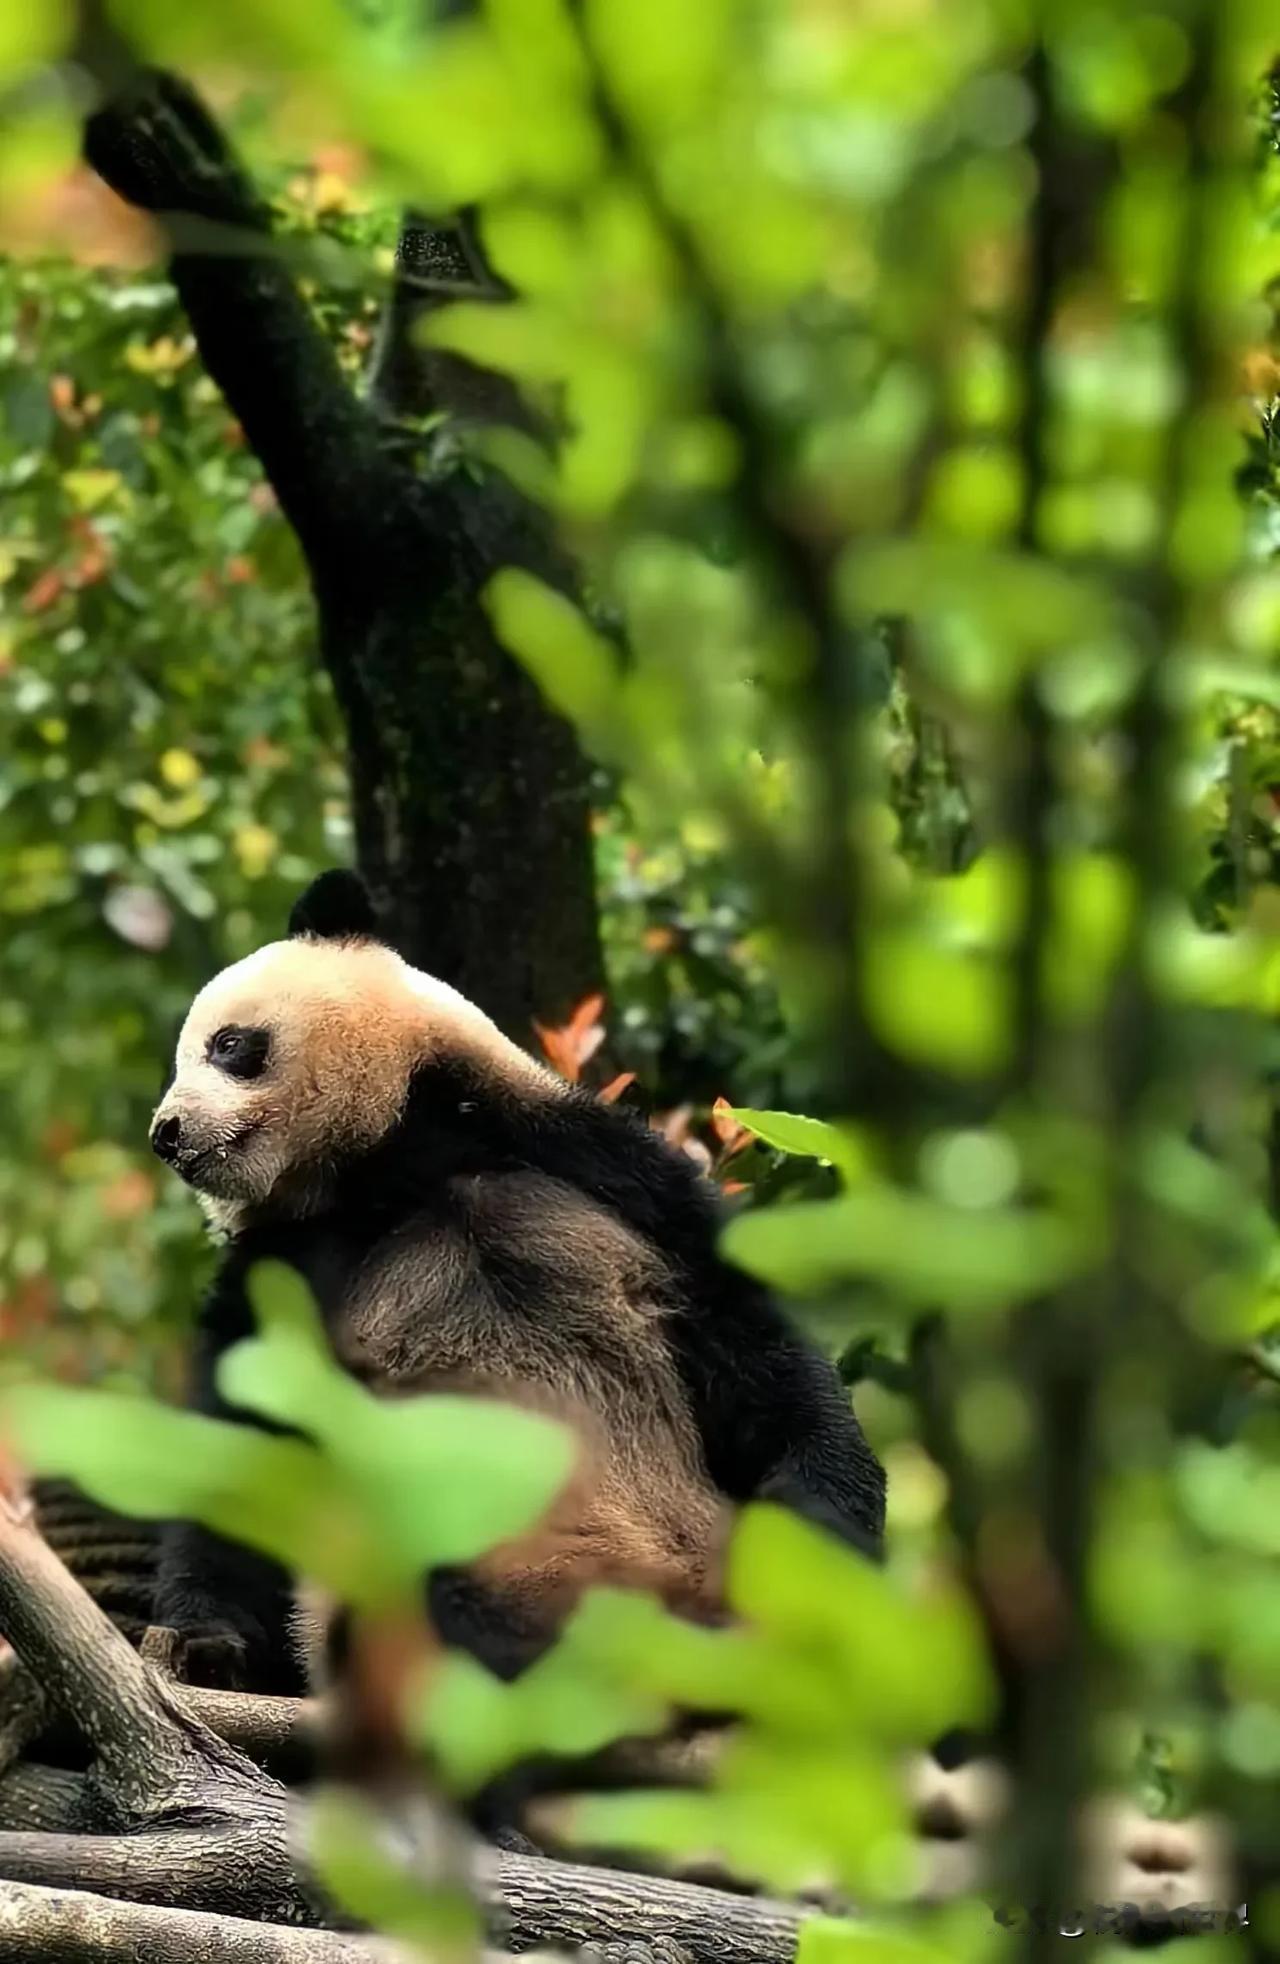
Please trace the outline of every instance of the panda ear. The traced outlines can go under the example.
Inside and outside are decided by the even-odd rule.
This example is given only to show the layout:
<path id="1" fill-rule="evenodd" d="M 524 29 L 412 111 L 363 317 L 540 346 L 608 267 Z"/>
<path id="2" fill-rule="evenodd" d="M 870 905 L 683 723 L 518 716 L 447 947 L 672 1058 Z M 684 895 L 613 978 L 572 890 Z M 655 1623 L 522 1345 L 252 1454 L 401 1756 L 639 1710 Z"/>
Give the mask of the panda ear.
<path id="1" fill-rule="evenodd" d="M 355 873 L 345 869 L 333 869 L 318 876 L 296 902 L 289 917 L 288 936 L 343 940 L 377 939 L 377 927 L 373 908 L 366 888 Z"/>

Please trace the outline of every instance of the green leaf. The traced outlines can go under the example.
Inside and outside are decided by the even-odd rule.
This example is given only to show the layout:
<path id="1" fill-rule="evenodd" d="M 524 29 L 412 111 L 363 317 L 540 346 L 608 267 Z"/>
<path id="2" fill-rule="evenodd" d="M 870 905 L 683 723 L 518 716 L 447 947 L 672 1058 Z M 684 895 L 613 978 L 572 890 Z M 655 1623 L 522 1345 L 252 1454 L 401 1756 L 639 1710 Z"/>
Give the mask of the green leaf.
<path id="1" fill-rule="evenodd" d="M 776 1730 L 805 1737 L 828 1737 L 843 1726 L 845 1689 L 820 1662 L 782 1648 L 759 1633 L 740 1628 L 708 1629 L 671 1614 L 652 1598 L 637 1591 L 599 1588 L 587 1592 L 565 1634 L 583 1671 L 632 1697 L 693 1711 L 729 1711 L 749 1715 Z"/>
<path id="2" fill-rule="evenodd" d="M 893 1286 L 910 1300 L 964 1309 L 990 1309 L 1056 1286 L 1087 1264 L 1091 1250 L 1082 1232 L 1044 1210 L 955 1206 L 882 1183 L 868 1183 L 835 1199 L 758 1209 L 729 1222 L 722 1239 L 729 1258 L 776 1288 L 800 1294 L 816 1292 L 860 1276 Z"/>
<path id="3" fill-rule="evenodd" d="M 860 1142 L 851 1131 L 804 1115 L 742 1107 L 726 1106 L 727 1114 L 774 1149 L 793 1156 L 815 1158 L 832 1164 L 849 1180 L 860 1178 L 866 1168 L 866 1156 Z"/>
<path id="4" fill-rule="evenodd" d="M 369 1394 L 338 1366 L 330 1350 L 314 1300 L 302 1277 L 288 1265 L 273 1260 L 257 1263 L 247 1277 L 247 1291 L 258 1323 L 260 1335 L 236 1345 L 219 1360 L 218 1388 L 227 1401 L 278 1423 L 299 1427 L 321 1443 L 344 1436 L 347 1426 L 360 1421 L 372 1401 Z"/>
<path id="5" fill-rule="evenodd" d="M 717 1771 L 716 1790 L 733 1805 L 746 1873 L 760 1873 L 772 1887 L 793 1891 L 817 1872 L 829 1874 L 865 1902 L 887 1893 L 899 1897 L 912 1886 L 916 1857 L 903 1784 L 897 1762 L 870 1741 L 835 1735 L 803 1742 L 746 1730 L 732 1740 Z M 779 1857 L 778 1829 L 804 1859 Z"/>
<path id="6" fill-rule="evenodd" d="M 587 746 L 598 756 L 606 759 L 616 747 L 619 681 L 616 653 L 591 627 L 570 600 L 523 570 L 507 567 L 491 580 L 483 597 L 500 641 L 524 664 L 548 701 L 576 724 Z"/>
<path id="7" fill-rule="evenodd" d="M 795 1964 L 954 1964 L 955 1953 L 908 1931 L 885 1928 L 869 1921 L 858 1921 L 816 1915 L 805 1919 L 801 1927 Z"/>
<path id="8" fill-rule="evenodd" d="M 473 1559 L 534 1523 L 567 1479 L 578 1447 L 570 1430 L 546 1416 L 492 1400 L 445 1394 L 381 1400 L 351 1378 L 330 1354 L 316 1309 L 302 1278 L 282 1264 L 263 1263 L 250 1276 L 250 1292 L 263 1334 L 236 1347 L 222 1361 L 218 1381 L 227 1399 L 313 1437 L 340 1481 L 366 1515 L 385 1558 L 408 1584 L 426 1569 Z"/>
<path id="9" fill-rule="evenodd" d="M 1280 669 L 1221 658 L 1203 657 L 1176 666 L 1173 679 L 1188 701 L 1223 695 L 1266 704 L 1280 709 Z"/>
<path id="10" fill-rule="evenodd" d="M 440 1394 L 375 1406 L 376 1417 L 338 1451 L 334 1448 L 335 1464 L 357 1484 L 374 1509 L 387 1545 L 409 1572 L 471 1561 L 537 1522 L 564 1484 L 574 1464 L 578 1444 L 568 1428 L 547 1417 L 492 1400 Z"/>
<path id="11" fill-rule="evenodd" d="M 367 1532 L 337 1474 L 312 1447 L 300 1441 L 277 1438 L 250 1427 L 177 1410 L 139 1396 L 46 1384 L 19 1384 L 0 1392 L 0 1428 L 12 1439 L 24 1463 L 36 1474 L 71 1479 L 107 1508 L 144 1519 L 189 1518 L 317 1579 L 347 1599 L 360 1598 L 380 1582 L 376 1547 L 366 1548 Z"/>
<path id="12" fill-rule="evenodd" d="M 894 1769 L 866 1749 L 799 1746 L 791 1740 L 760 1743 L 750 1737 L 728 1749 L 709 1792 L 659 1791 L 580 1799 L 570 1812 L 568 1826 L 575 1840 L 655 1855 L 714 1858 L 744 1877 L 781 1891 L 792 1891 L 811 1881 L 816 1871 L 867 1898 L 888 1888 L 901 1895 L 910 1885 L 914 1854 L 900 1784 Z"/>
<path id="13" fill-rule="evenodd" d="M 121 491 L 123 481 L 119 472 L 105 469 L 86 468 L 63 472 L 62 486 L 77 510 L 90 513 L 113 498 Z"/>
<path id="14" fill-rule="evenodd" d="M 451 1825 L 443 1815 L 435 1825 L 435 1844 L 425 1851 L 443 1871 L 433 1880 L 402 1861 L 393 1859 L 390 1825 L 367 1798 L 348 1788 L 327 1787 L 312 1799 L 306 1814 L 306 1840 L 311 1866 L 334 1898 L 355 1920 L 421 1949 L 425 1957 L 461 1960 L 476 1954 L 480 1933 L 478 1907 L 465 1879 L 463 1843 L 453 1847 Z"/>
<path id="15" fill-rule="evenodd" d="M 728 1593 L 732 1607 L 754 1628 L 779 1641 L 791 1655 L 822 1651 L 836 1675 L 847 1724 L 854 1736 L 924 1742 L 958 1723 L 981 1723 L 990 1711 L 994 1690 L 978 1618 L 967 1598 L 957 1589 L 938 1585 L 914 1594 L 890 1574 L 788 1510 L 757 1502 L 742 1511 L 729 1548 Z"/>
<path id="16" fill-rule="evenodd" d="M 453 1791 L 471 1793 L 507 1767 L 548 1754 L 580 1757 L 622 1738 L 644 1736 L 660 1730 L 670 1714 L 665 1701 L 628 1686 L 600 1668 L 574 1630 L 572 1619 L 555 1646 L 511 1683 L 502 1683 L 467 1654 L 451 1654 L 434 1674 L 413 1720 L 415 1735 Z"/>

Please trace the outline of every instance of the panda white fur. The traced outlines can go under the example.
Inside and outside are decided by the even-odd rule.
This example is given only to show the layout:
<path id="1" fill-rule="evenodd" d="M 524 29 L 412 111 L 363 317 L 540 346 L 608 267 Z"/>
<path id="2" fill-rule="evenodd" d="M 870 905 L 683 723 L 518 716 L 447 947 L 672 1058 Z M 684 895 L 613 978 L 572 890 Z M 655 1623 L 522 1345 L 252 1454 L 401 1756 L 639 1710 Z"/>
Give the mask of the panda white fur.
<path id="1" fill-rule="evenodd" d="M 762 1494 L 800 1511 L 874 1556 L 881 1550 L 884 1480 L 833 1368 L 793 1332 L 763 1289 L 719 1257 L 717 1196 L 691 1163 L 630 1116 L 563 1082 L 524 1053 L 458 992 L 410 967 L 377 939 L 369 900 L 353 875 L 330 872 L 295 907 L 288 935 L 216 976 L 193 1001 L 150 1135 L 155 1151 L 197 1191 L 226 1249 L 200 1318 L 192 1396 L 201 1410 L 224 1411 L 212 1382 L 218 1355 L 252 1329 L 244 1277 L 264 1257 L 292 1262 L 315 1291 L 336 1356 L 358 1377 L 387 1393 L 462 1387 L 570 1412 L 587 1442 L 579 1477 L 540 1529 L 473 1570 L 433 1576 L 428 1603 L 438 1636 L 512 1676 L 542 1651 L 583 1586 L 600 1578 L 646 1585 L 692 1613 L 715 1613 L 718 1552 L 731 1505 Z M 291 1579 L 261 1558 L 188 1524 L 165 1533 L 156 1617 L 179 1631 L 182 1668 L 195 1681 L 295 1690 L 301 1673 L 290 1631 Z"/>

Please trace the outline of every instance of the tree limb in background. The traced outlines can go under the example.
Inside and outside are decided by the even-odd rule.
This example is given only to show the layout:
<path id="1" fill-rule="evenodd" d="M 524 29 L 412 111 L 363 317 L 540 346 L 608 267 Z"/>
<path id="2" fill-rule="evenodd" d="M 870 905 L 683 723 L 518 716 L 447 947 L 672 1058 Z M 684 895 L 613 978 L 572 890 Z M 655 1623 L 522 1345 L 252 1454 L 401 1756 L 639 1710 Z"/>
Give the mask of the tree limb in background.
<path id="1" fill-rule="evenodd" d="M 534 1018 L 554 1026 L 601 983 L 589 823 L 589 767 L 567 722 L 545 705 L 534 683 L 497 642 L 480 598 L 495 569 L 516 565 L 567 591 L 577 579 L 546 518 L 504 478 L 440 439 L 408 446 L 389 408 L 413 353 L 411 332 L 423 304 L 414 254 L 406 247 L 384 334 L 378 414 L 355 396 L 273 240 L 267 208 L 208 109 L 181 78 L 136 66 L 85 0 L 75 58 L 97 93 L 85 130 L 86 159 L 122 198 L 156 216 L 168 241 L 171 271 L 202 357 L 266 471 L 307 558 L 319 614 L 320 644 L 346 721 L 357 856 L 384 932 L 406 958 L 456 985 L 523 1041 Z M 510 386 L 457 363 L 432 361 L 419 371 L 443 406 L 465 420 L 479 414 L 528 422 Z"/>
<path id="2" fill-rule="evenodd" d="M 398 238 L 391 294 L 384 312 L 370 367 L 369 394 L 375 409 L 393 424 L 445 413 L 456 420 L 485 424 L 502 424 L 545 437 L 548 433 L 523 400 L 516 382 L 449 350 L 431 347 L 423 330 L 432 313 L 457 300 L 500 302 L 511 298 L 511 291 L 489 266 L 478 235 L 476 212 L 467 208 L 452 222 L 437 221 L 413 209 L 403 215 Z"/>
<path id="3" fill-rule="evenodd" d="M 382 504 L 396 497 L 396 485 L 367 414 L 347 386 L 334 352 L 271 244 L 270 214 L 195 92 L 173 74 L 133 68 L 110 99 L 86 120 L 84 146 L 87 161 L 120 196 L 157 219 L 171 246 L 170 270 L 198 341 L 203 360 L 237 416 L 313 566 L 334 550 L 349 556 L 356 538 Z"/>

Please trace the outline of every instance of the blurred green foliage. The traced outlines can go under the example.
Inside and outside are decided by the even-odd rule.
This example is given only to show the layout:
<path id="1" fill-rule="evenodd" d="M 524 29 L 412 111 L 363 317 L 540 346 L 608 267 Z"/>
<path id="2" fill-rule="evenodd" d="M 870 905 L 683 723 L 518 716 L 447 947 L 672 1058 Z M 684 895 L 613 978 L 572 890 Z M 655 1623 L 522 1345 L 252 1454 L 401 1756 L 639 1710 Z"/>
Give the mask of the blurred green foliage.
<path id="1" fill-rule="evenodd" d="M 509 431 L 482 439 L 489 457 L 548 503 L 626 629 L 624 650 L 522 571 L 499 574 L 487 597 L 498 631 L 627 789 L 599 833 L 619 1023 L 664 1091 L 737 1097 L 716 1128 L 730 1171 L 775 1199 L 733 1223 L 732 1252 L 807 1305 L 872 1383 L 865 1401 L 888 1458 L 895 1564 L 878 1578 L 766 1510 L 743 1518 L 733 1590 L 747 1630 L 685 1632 L 639 1602 L 595 1601 L 540 1671 L 504 1689 L 460 1661 L 419 1732 L 464 1788 L 517 1750 L 639 1728 L 654 1702 L 728 1689 L 750 1721 L 714 1795 L 592 1803 L 586 1827 L 632 1846 L 716 1845 L 745 1869 L 789 1882 L 810 1862 L 890 1901 L 907 1890 L 889 1751 L 981 1701 L 981 1648 L 949 1579 L 962 1566 L 1037 1714 L 1010 1840 L 1021 1875 L 1061 1875 L 1073 1760 L 1116 1782 L 1138 1779 L 1143 1733 L 1161 1733 L 1177 1808 L 1206 1796 L 1229 1814 L 1256 1873 L 1280 1843 L 1280 1610 L 1273 1511 L 1277 1470 L 1276 852 L 1280 803 L 1280 507 L 1271 301 L 1280 269 L 1271 7 L 1262 0 L 859 0 L 861 4 L 496 0 L 436 27 L 407 7 L 184 8 L 118 0 L 117 17 L 154 58 L 244 73 L 263 87 L 249 149 L 269 172 L 308 129 L 361 147 L 374 206 L 480 200 L 485 244 L 518 298 L 436 313 L 430 339 L 517 375 L 564 430 L 555 460 Z M 13 1299 L 45 1276 L 72 1309 L 143 1315 L 169 1299 L 188 1246 L 167 1202 L 109 1203 L 102 1169 L 138 1131 L 160 1022 L 202 969 L 269 931 L 290 885 L 345 836 L 331 709 L 303 676 L 308 619 L 281 528 L 190 358 L 164 287 L 44 265 L 5 272 L 6 716 L 4 1086 L 18 1122 L 3 1174 Z M 858 1937 L 886 1957 L 979 1952 L 999 1937 L 954 1927 Z M 22 1393 L 44 1462 L 94 1438 L 48 1390 Z M 268 1333 L 249 1388 L 277 1414 L 295 1408 L 302 1381 Z M 920 1359 L 922 1327 L 948 1318 L 944 1426 Z M 374 281 L 326 315 L 358 367 Z M 58 28 L 0 44 L 13 72 L 58 55 Z M 107 1450 L 77 1468 L 109 1493 L 126 1460 Z M 1078 1611 L 1079 1651 L 1060 1669 L 1062 1600 Z M 337 241 L 378 263 L 376 222 Z M 46 95 L 25 135 L 34 156 L 50 138 Z M 824 1928 L 805 1948 L 851 1947 L 851 1932 Z M 384 1550 L 403 1510 L 367 1522 Z"/>

